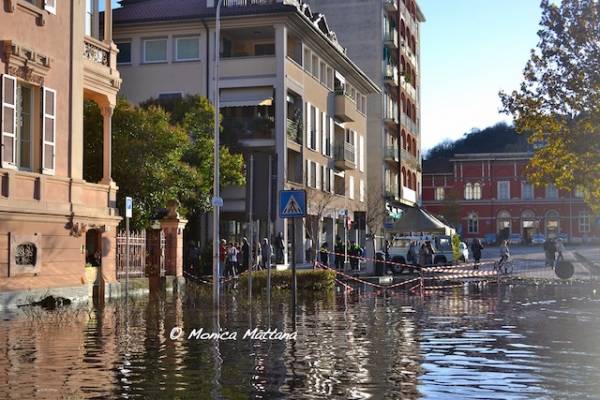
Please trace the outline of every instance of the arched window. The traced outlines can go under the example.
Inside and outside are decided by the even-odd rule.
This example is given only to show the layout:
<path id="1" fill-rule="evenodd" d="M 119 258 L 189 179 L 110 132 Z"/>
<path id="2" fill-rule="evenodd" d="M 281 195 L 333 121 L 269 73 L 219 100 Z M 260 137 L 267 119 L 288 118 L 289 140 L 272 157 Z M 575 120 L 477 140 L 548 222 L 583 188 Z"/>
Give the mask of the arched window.
<path id="1" fill-rule="evenodd" d="M 403 187 L 407 186 L 407 181 L 406 170 L 403 166 L 401 170 L 402 180 L 402 185 Z"/>
<path id="2" fill-rule="evenodd" d="M 554 210 L 549 210 L 545 215 L 545 231 L 547 237 L 556 237 L 560 231 L 560 216 L 558 212 Z"/>
<path id="3" fill-rule="evenodd" d="M 499 240 L 508 239 L 511 233 L 512 229 L 512 220 L 510 212 L 505 210 L 501 210 L 503 211 L 498 212 L 496 220 L 497 222 L 497 231 L 501 239 Z"/>
<path id="4" fill-rule="evenodd" d="M 416 152 L 417 150 L 416 144 L 416 140 L 414 137 L 412 140 L 412 152 L 413 156 L 417 157 L 416 156 Z"/>
<path id="5" fill-rule="evenodd" d="M 413 185 L 412 189 L 416 191 L 417 189 L 417 183 L 416 174 L 414 173 L 412 173 L 412 181 Z"/>
<path id="6" fill-rule="evenodd" d="M 409 188 L 413 187 L 412 186 L 412 177 L 410 172 L 407 172 L 407 185 L 405 185 Z"/>
<path id="7" fill-rule="evenodd" d="M 480 182 L 479 184 L 478 182 L 474 184 L 473 189 L 473 199 L 478 200 L 480 200 L 482 196 Z"/>
<path id="8" fill-rule="evenodd" d="M 412 141 L 410 135 L 407 135 L 407 146 L 406 150 L 410 153 L 412 150 Z"/>
<path id="9" fill-rule="evenodd" d="M 473 198 L 473 187 L 471 183 L 467 183 L 465 186 L 464 195 L 465 200 L 472 200 Z"/>
<path id="10" fill-rule="evenodd" d="M 407 147 L 407 141 L 406 134 L 404 130 L 401 131 L 402 147 L 405 151 Z"/>
<path id="11" fill-rule="evenodd" d="M 478 216 L 476 213 L 472 213 L 470 214 L 469 214 L 467 223 L 468 225 L 467 229 L 468 233 L 478 233 L 479 229 L 478 228 Z"/>

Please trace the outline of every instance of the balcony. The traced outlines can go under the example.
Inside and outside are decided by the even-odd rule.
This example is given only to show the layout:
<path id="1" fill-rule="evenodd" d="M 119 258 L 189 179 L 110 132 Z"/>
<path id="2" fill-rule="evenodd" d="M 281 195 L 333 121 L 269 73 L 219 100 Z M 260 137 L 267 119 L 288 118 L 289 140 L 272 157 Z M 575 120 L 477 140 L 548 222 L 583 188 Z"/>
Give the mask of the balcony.
<path id="1" fill-rule="evenodd" d="M 405 149 L 402 149 L 401 154 L 401 160 L 402 164 L 407 166 L 411 168 L 412 169 L 416 169 L 419 167 L 419 163 L 416 157 Z"/>
<path id="2" fill-rule="evenodd" d="M 417 124 L 409 118 L 406 114 L 402 114 L 401 118 L 401 122 L 402 126 L 406 127 L 410 132 L 414 134 L 418 134 Z"/>
<path id="3" fill-rule="evenodd" d="M 222 124 L 223 126 L 223 133 L 226 139 L 230 140 L 223 140 L 231 146 L 235 146 L 240 145 L 246 147 L 271 147 L 275 145 L 274 137 L 274 118 L 270 116 L 261 116 L 257 115 L 252 117 L 228 117 L 225 110 Z"/>
<path id="4" fill-rule="evenodd" d="M 390 64 L 385 64 L 384 67 L 384 82 L 392 86 L 398 86 L 398 67 Z"/>
<path id="5" fill-rule="evenodd" d="M 335 167 L 340 170 L 344 170 L 355 169 L 355 152 L 354 145 L 346 142 L 345 141 L 344 145 L 339 145 L 335 147 L 334 155 L 335 159 Z"/>
<path id="6" fill-rule="evenodd" d="M 383 0 L 385 10 L 390 13 L 397 12 L 399 11 L 398 4 L 398 0 Z"/>
<path id="7" fill-rule="evenodd" d="M 399 161 L 398 148 L 397 146 L 393 145 L 389 145 L 384 148 L 384 158 L 386 161 L 395 162 Z"/>
<path id="8" fill-rule="evenodd" d="M 388 124 L 389 125 L 397 125 L 399 121 L 398 120 L 397 112 L 395 112 L 389 111 L 385 113 L 383 117 L 384 123 Z"/>
<path id="9" fill-rule="evenodd" d="M 355 102 L 351 98 L 347 96 L 345 90 L 336 88 L 335 93 L 335 116 L 343 122 L 351 122 L 356 121 L 359 117 Z"/>
<path id="10" fill-rule="evenodd" d="M 406 201 L 410 203 L 416 203 L 417 199 L 416 191 L 413 190 L 407 187 L 403 187 L 402 190 L 402 200 Z"/>
<path id="11" fill-rule="evenodd" d="M 392 49 L 397 49 L 398 47 L 398 32 L 395 28 L 385 32 L 384 35 L 384 45 Z"/>
<path id="12" fill-rule="evenodd" d="M 121 84 L 120 75 L 116 68 L 116 61 L 117 49 L 113 42 L 109 44 L 89 36 L 85 36 L 83 46 L 84 72 L 85 88 L 97 92 L 103 93 L 108 92 L 114 96 L 119 89 Z"/>
<path id="13" fill-rule="evenodd" d="M 384 196 L 386 200 L 397 200 L 398 198 L 398 191 L 396 186 L 390 186 L 386 185 L 384 191 Z"/>

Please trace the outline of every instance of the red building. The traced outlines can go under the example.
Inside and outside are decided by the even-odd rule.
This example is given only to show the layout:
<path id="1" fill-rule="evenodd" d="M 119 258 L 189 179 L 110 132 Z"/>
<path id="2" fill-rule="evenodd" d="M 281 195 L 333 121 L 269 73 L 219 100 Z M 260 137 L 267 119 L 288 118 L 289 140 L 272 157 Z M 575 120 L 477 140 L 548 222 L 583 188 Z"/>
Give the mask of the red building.
<path id="1" fill-rule="evenodd" d="M 450 223 L 454 222 L 458 231 L 465 238 L 484 238 L 490 234 L 496 234 L 498 239 L 506 238 L 511 234 L 521 234 L 524 240 L 528 241 L 533 234 L 540 233 L 548 237 L 553 237 L 559 234 L 567 235 L 572 240 L 586 239 L 592 236 L 596 220 L 582 199 L 582 195 L 578 190 L 572 193 L 557 190 L 553 185 L 542 187 L 533 187 L 525 178 L 525 168 L 531 155 L 530 153 L 487 153 L 483 154 L 458 154 L 450 160 L 428 160 L 424 162 L 422 194 L 423 206 L 435 215 L 441 215 Z"/>

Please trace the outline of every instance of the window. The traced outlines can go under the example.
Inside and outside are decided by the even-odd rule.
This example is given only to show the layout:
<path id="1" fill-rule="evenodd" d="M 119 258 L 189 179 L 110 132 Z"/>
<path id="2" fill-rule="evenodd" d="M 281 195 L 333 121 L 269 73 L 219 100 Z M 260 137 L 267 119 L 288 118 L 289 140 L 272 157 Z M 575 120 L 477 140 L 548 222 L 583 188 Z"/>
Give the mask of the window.
<path id="1" fill-rule="evenodd" d="M 176 56 L 176 61 L 183 61 L 198 60 L 200 57 L 200 37 L 184 37 L 180 38 L 175 38 Z"/>
<path id="2" fill-rule="evenodd" d="M 583 211 L 579 213 L 579 232 L 582 233 L 589 233 L 590 231 L 590 215 L 587 211 Z"/>
<path id="3" fill-rule="evenodd" d="M 22 169 L 28 170 L 32 170 L 32 150 L 33 128 L 34 124 L 33 115 L 33 88 L 19 84 L 18 83 L 17 88 L 16 128 L 16 166 Z"/>
<path id="4" fill-rule="evenodd" d="M 314 54 L 312 54 L 312 74 L 317 80 L 319 76 L 319 61 L 318 57 Z"/>
<path id="5" fill-rule="evenodd" d="M 317 146 L 317 119 L 318 111 L 316 107 L 310 105 L 309 120 L 309 126 L 307 127 L 309 130 L 308 132 L 309 138 L 308 142 L 309 146 L 312 150 L 316 150 Z"/>
<path id="6" fill-rule="evenodd" d="M 471 213 L 468 217 L 468 233 L 478 233 L 479 229 L 478 228 L 478 218 L 477 214 L 473 213 Z"/>
<path id="7" fill-rule="evenodd" d="M 363 135 L 359 135 L 359 146 L 358 150 L 359 156 L 359 170 L 364 173 L 365 163 L 365 146 L 364 137 Z"/>
<path id="8" fill-rule="evenodd" d="M 322 84 L 326 86 L 327 82 L 327 69 L 326 65 L 322 60 L 320 63 L 320 81 Z"/>
<path id="9" fill-rule="evenodd" d="M 45 0 L 45 7 L 44 5 L 45 10 L 49 12 L 49 13 L 56 14 L 56 0 Z"/>
<path id="10" fill-rule="evenodd" d="M 534 193 L 533 186 L 532 184 L 523 182 L 522 185 L 522 199 L 525 200 L 532 200 L 534 197 Z"/>
<path id="11" fill-rule="evenodd" d="M 442 187 L 436 187 L 435 190 L 435 200 L 439 201 L 443 201 L 445 198 L 445 189 Z"/>
<path id="12" fill-rule="evenodd" d="M 473 188 L 471 183 L 467 183 L 465 186 L 464 194 L 465 200 L 472 200 L 473 198 Z"/>
<path id="13" fill-rule="evenodd" d="M 350 176 L 349 179 L 349 198 L 353 200 L 355 196 L 354 180 L 354 176 Z"/>
<path id="14" fill-rule="evenodd" d="M 95 29 L 94 17 L 95 11 L 94 6 L 95 0 L 86 0 L 85 21 L 85 34 L 89 36 L 92 36 Z"/>
<path id="15" fill-rule="evenodd" d="M 303 64 L 304 68 L 307 73 L 311 73 L 312 69 L 311 68 L 311 52 L 308 48 L 304 48 L 303 59 Z"/>
<path id="16" fill-rule="evenodd" d="M 144 41 L 144 58 L 143 56 L 144 63 L 158 63 L 167 61 L 167 39 L 149 39 Z"/>
<path id="17" fill-rule="evenodd" d="M 480 200 L 482 196 L 480 183 L 475 183 L 473 187 L 473 199 L 476 200 Z M 413 151 L 415 147 L 414 146 L 414 141 L 413 144 Z"/>
<path id="18" fill-rule="evenodd" d="M 117 55 L 117 64 L 131 64 L 131 42 L 116 42 L 119 52 Z"/>
<path id="19" fill-rule="evenodd" d="M 363 179 L 360 180 L 359 193 L 359 198 L 360 202 L 364 202 L 365 200 L 365 183 Z"/>
<path id="20" fill-rule="evenodd" d="M 331 90 L 333 90 L 334 75 L 333 70 L 332 68 L 328 66 L 327 69 L 326 86 Z"/>
<path id="21" fill-rule="evenodd" d="M 552 184 L 548 184 L 546 187 L 546 198 L 549 199 L 557 199 L 558 197 L 558 189 Z"/>
<path id="22" fill-rule="evenodd" d="M 330 192 L 331 190 L 331 178 L 330 169 L 324 166 L 322 171 L 323 175 L 322 177 L 323 181 L 323 186 L 322 190 L 326 192 Z"/>
<path id="23" fill-rule="evenodd" d="M 317 166 L 315 162 L 309 161 L 310 165 L 310 181 L 309 186 L 313 188 L 316 188 L 317 186 Z"/>
<path id="24" fill-rule="evenodd" d="M 254 50 L 255 56 L 270 56 L 275 54 L 275 47 L 274 43 L 265 43 L 263 44 L 257 44 L 254 46 Z"/>
<path id="25" fill-rule="evenodd" d="M 53 174 L 55 170 L 55 149 L 56 139 L 55 135 L 56 103 L 56 93 L 54 90 L 47 88 L 43 88 L 43 93 L 42 104 L 43 108 L 42 112 L 43 120 L 42 135 L 43 139 L 42 156 L 42 172 Z"/>
<path id="26" fill-rule="evenodd" d="M 501 200 L 509 200 L 510 198 L 510 182 L 508 181 L 499 181 L 498 184 L 498 199 Z"/>
<path id="27" fill-rule="evenodd" d="M 332 140 L 331 142 L 333 126 L 332 127 L 333 121 L 329 116 L 325 115 L 325 140 L 324 153 L 325 155 L 330 157 L 332 153 L 331 151 L 332 145 Z"/>

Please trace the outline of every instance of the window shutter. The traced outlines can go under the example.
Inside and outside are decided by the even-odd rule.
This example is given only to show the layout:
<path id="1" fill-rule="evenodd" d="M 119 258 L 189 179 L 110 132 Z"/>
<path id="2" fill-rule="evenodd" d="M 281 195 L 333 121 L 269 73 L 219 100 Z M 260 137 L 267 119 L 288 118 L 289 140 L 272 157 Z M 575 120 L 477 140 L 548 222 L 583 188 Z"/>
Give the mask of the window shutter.
<path id="1" fill-rule="evenodd" d="M 327 129 L 327 117 L 326 113 L 322 113 L 321 116 L 321 153 L 325 155 L 327 155 L 327 138 L 328 134 Z"/>
<path id="2" fill-rule="evenodd" d="M 314 145 L 312 148 L 313 150 L 318 151 L 319 151 L 320 144 L 319 146 L 320 140 L 319 134 L 320 126 L 320 113 L 319 109 L 315 106 L 315 112 L 314 129 L 313 129 L 315 137 L 314 138 Z"/>
<path id="3" fill-rule="evenodd" d="M 364 145 L 365 147 L 364 141 L 364 137 L 363 135 L 359 135 L 359 164 L 359 168 L 361 172 L 364 172 L 365 168 L 365 150 Z"/>
<path id="4" fill-rule="evenodd" d="M 330 187 L 329 188 L 331 193 L 333 193 L 335 192 L 334 179 L 334 171 L 333 169 L 329 169 L 329 170 Z"/>
<path id="5" fill-rule="evenodd" d="M 45 87 L 43 88 L 42 111 L 43 118 L 42 123 L 42 135 L 43 139 L 42 156 L 42 173 L 51 174 L 55 174 L 55 159 L 56 137 L 56 91 Z"/>
<path id="6" fill-rule="evenodd" d="M 330 143 L 329 154 L 326 154 L 330 157 L 333 155 L 334 151 L 334 128 L 335 130 L 334 122 L 333 118 L 329 118 L 329 137 Z"/>
<path id="7" fill-rule="evenodd" d="M 15 141 L 16 133 L 16 122 L 17 82 L 15 77 L 4 74 L 2 77 L 2 83 L 1 87 L 2 93 L 1 129 L 2 133 L 1 142 L 2 143 L 0 156 L 3 168 L 14 168 L 16 160 L 16 145 Z"/>
<path id="8" fill-rule="evenodd" d="M 45 10 L 49 12 L 49 13 L 56 14 L 56 0 L 45 0 L 44 2 L 44 6 Z"/>
<path id="9" fill-rule="evenodd" d="M 308 102 L 306 102 L 306 146 L 310 148 L 312 140 L 312 130 L 311 132 L 312 127 L 311 116 L 312 116 L 311 109 L 311 104 Z"/>

